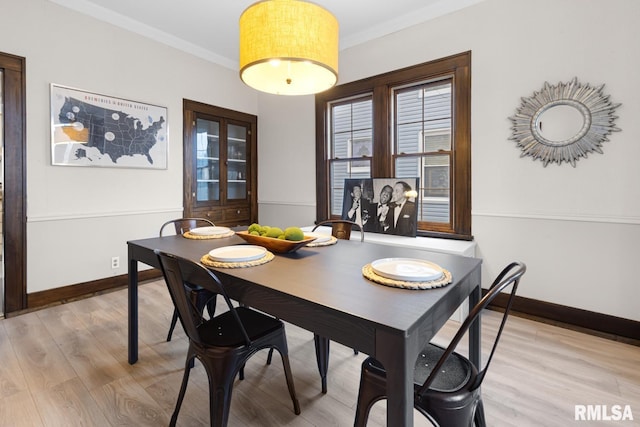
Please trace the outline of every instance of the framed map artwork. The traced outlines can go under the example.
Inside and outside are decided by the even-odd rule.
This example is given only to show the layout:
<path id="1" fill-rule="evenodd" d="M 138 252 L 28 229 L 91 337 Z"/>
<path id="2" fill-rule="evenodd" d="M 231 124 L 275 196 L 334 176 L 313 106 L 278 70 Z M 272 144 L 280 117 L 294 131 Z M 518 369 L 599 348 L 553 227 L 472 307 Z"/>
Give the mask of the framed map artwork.
<path id="1" fill-rule="evenodd" d="M 167 108 L 158 106 L 99 94 L 52 84 L 51 89 L 51 145 L 53 165 L 138 168 L 155 169 L 167 169 L 168 153 Z"/>

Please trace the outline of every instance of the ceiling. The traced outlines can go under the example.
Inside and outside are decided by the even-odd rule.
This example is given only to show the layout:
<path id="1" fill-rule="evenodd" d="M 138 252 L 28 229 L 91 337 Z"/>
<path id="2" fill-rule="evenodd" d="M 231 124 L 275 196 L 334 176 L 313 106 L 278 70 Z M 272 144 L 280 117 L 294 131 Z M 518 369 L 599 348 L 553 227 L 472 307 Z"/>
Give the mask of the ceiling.
<path id="1" fill-rule="evenodd" d="M 147 37 L 232 69 L 238 69 L 238 21 L 241 13 L 256 0 L 49 0 L 55 3 Z M 315 3 L 335 14 L 340 26 L 340 50 L 377 38 L 477 3 L 484 0 L 379 0 L 374 2 L 370 0 L 316 0 Z"/>

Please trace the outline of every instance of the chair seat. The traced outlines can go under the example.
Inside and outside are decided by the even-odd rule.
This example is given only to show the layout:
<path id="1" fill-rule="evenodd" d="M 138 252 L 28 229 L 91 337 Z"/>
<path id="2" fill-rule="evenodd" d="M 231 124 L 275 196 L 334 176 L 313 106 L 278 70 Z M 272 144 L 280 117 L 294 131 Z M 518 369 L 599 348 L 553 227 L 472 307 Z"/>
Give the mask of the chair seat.
<path id="1" fill-rule="evenodd" d="M 445 361 L 441 374 L 437 376 L 431 385 L 430 389 L 441 392 L 453 392 L 459 390 L 468 383 L 471 378 L 475 373 L 475 369 L 468 359 L 455 352 Z M 428 344 L 420 353 L 416 361 L 414 368 L 414 383 L 422 385 L 430 375 L 435 365 L 444 353 L 445 349 L 434 344 Z"/>
<path id="2" fill-rule="evenodd" d="M 454 352 L 446 361 L 442 369 L 441 374 L 437 376 L 429 389 L 439 392 L 453 392 L 459 390 L 469 383 L 471 376 L 475 374 L 475 369 L 469 361 L 469 360 Z M 414 368 L 414 384 L 418 387 L 424 383 L 431 373 L 435 365 L 445 351 L 445 349 L 434 344 L 428 344 L 420 353 L 416 361 Z M 376 359 L 370 357 L 363 363 L 367 365 L 370 372 L 383 377 L 387 377 L 384 368 Z"/>
<path id="3" fill-rule="evenodd" d="M 237 322 L 230 311 L 228 311 L 202 323 L 197 329 L 203 344 L 219 347 L 236 347 L 245 345 L 245 338 L 241 331 L 237 326 Z M 237 307 L 236 311 L 248 334 L 253 340 L 257 340 L 275 331 L 283 326 L 282 322 L 276 319 L 251 309 L 244 307 Z"/>

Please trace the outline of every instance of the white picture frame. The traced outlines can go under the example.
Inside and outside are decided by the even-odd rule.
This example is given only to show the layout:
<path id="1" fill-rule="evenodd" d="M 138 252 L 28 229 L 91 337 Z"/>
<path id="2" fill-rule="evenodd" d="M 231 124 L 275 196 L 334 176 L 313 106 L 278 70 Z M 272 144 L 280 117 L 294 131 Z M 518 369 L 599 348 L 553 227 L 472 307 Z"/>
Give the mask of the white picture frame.
<path id="1" fill-rule="evenodd" d="M 51 84 L 50 111 L 52 165 L 69 166 L 162 169 L 168 168 L 168 127 L 167 108 L 151 104 L 101 94 L 59 85 Z"/>

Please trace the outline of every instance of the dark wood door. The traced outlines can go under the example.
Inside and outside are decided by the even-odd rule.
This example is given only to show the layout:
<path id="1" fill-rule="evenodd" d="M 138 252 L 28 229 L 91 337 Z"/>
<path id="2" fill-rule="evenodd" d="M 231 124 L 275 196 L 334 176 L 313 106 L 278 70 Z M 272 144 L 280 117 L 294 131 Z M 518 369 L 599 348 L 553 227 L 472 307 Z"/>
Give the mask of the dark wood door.
<path id="1" fill-rule="evenodd" d="M 4 302 L 4 310 L 5 316 L 27 308 L 26 279 L 26 203 L 25 106 L 25 58 L 7 54 L 0 53 L 0 69 L 2 73 L 2 117 L 4 129 L 4 155 L 2 163 L 4 168 L 3 197 L 3 226 L 4 240 L 3 245 L 5 297 Z"/>

